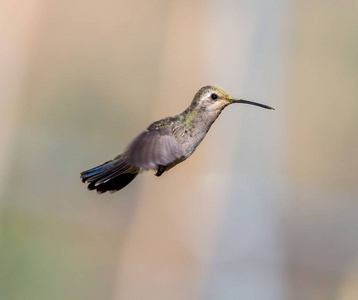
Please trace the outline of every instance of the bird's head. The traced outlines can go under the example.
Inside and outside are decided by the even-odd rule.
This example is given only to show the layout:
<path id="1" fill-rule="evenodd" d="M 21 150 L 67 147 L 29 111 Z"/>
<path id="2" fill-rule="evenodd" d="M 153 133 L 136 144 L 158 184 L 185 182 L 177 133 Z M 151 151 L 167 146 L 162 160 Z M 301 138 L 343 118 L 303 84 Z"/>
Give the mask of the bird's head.
<path id="1" fill-rule="evenodd" d="M 221 111 L 227 106 L 234 103 L 241 103 L 254 105 L 268 109 L 275 110 L 272 107 L 258 103 L 245 100 L 241 99 L 236 99 L 231 96 L 227 93 L 221 89 L 214 86 L 205 86 L 198 91 L 194 97 L 191 106 L 199 107 L 207 111 Z"/>

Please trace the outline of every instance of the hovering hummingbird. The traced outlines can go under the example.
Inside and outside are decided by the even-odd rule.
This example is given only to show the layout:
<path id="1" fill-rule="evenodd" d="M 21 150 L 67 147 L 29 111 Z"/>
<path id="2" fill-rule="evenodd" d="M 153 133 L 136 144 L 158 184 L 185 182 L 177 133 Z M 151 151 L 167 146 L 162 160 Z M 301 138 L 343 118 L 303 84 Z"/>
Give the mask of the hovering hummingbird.
<path id="1" fill-rule="evenodd" d="M 188 158 L 192 154 L 203 139 L 212 125 L 226 106 L 235 103 L 241 103 L 259 106 L 267 109 L 274 110 L 272 107 L 254 102 L 234 98 L 224 91 L 214 86 L 205 86 L 196 93 L 189 107 L 182 113 L 173 117 L 168 117 L 160 120 L 153 123 L 130 143 L 125 152 L 119 155 L 112 160 L 108 161 L 103 164 L 83 172 L 81 174 L 82 181 L 89 184 L 87 189 L 96 191 L 101 194 L 107 191 L 113 193 L 123 188 L 127 185 L 142 171 L 152 169 L 156 171 L 155 175 L 160 176 L 165 172 Z"/>

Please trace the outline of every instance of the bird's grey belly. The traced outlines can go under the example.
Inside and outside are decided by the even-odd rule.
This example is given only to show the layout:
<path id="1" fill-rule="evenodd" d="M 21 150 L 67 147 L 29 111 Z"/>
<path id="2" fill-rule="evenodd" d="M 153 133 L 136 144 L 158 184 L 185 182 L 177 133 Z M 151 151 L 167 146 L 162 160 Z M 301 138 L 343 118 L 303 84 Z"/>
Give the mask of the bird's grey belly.
<path id="1" fill-rule="evenodd" d="M 195 131 L 193 130 L 192 132 L 188 131 L 178 140 L 179 146 L 182 150 L 185 157 L 186 158 L 188 158 L 196 149 L 205 136 L 207 132 L 208 131 Z"/>

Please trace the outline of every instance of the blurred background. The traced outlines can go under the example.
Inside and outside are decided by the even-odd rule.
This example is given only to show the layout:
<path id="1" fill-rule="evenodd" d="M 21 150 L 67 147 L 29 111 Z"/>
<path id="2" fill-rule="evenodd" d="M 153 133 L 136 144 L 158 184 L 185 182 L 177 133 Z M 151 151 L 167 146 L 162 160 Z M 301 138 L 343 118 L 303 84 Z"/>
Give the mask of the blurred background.
<path id="1" fill-rule="evenodd" d="M 72 1 L 66 0 L 0 1 L 0 106 L 0 300 L 35 299 L 196 299 L 349 300 L 358 299 L 358 9 L 357 1 L 212 0 L 208 1 L 178 0 L 101 0 Z M 79 178 L 80 172 L 110 159 L 122 152 L 130 141 L 153 121 L 180 113 L 188 106 L 197 90 L 207 84 L 215 85 L 235 96 L 274 106 L 276 110 L 270 111 L 247 105 L 234 105 L 225 110 L 191 158 L 159 178 L 148 171 L 119 193 L 99 195 L 89 191 Z"/>

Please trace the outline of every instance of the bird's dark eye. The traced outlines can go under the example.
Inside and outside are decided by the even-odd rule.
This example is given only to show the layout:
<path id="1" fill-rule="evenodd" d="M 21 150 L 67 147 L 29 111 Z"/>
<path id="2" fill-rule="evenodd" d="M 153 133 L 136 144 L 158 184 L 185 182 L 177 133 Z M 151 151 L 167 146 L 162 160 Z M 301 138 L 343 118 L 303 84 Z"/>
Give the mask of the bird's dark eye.
<path id="1" fill-rule="evenodd" d="M 214 93 L 212 95 L 211 93 L 211 97 L 214 101 L 215 100 L 218 98 L 218 95 Z"/>

